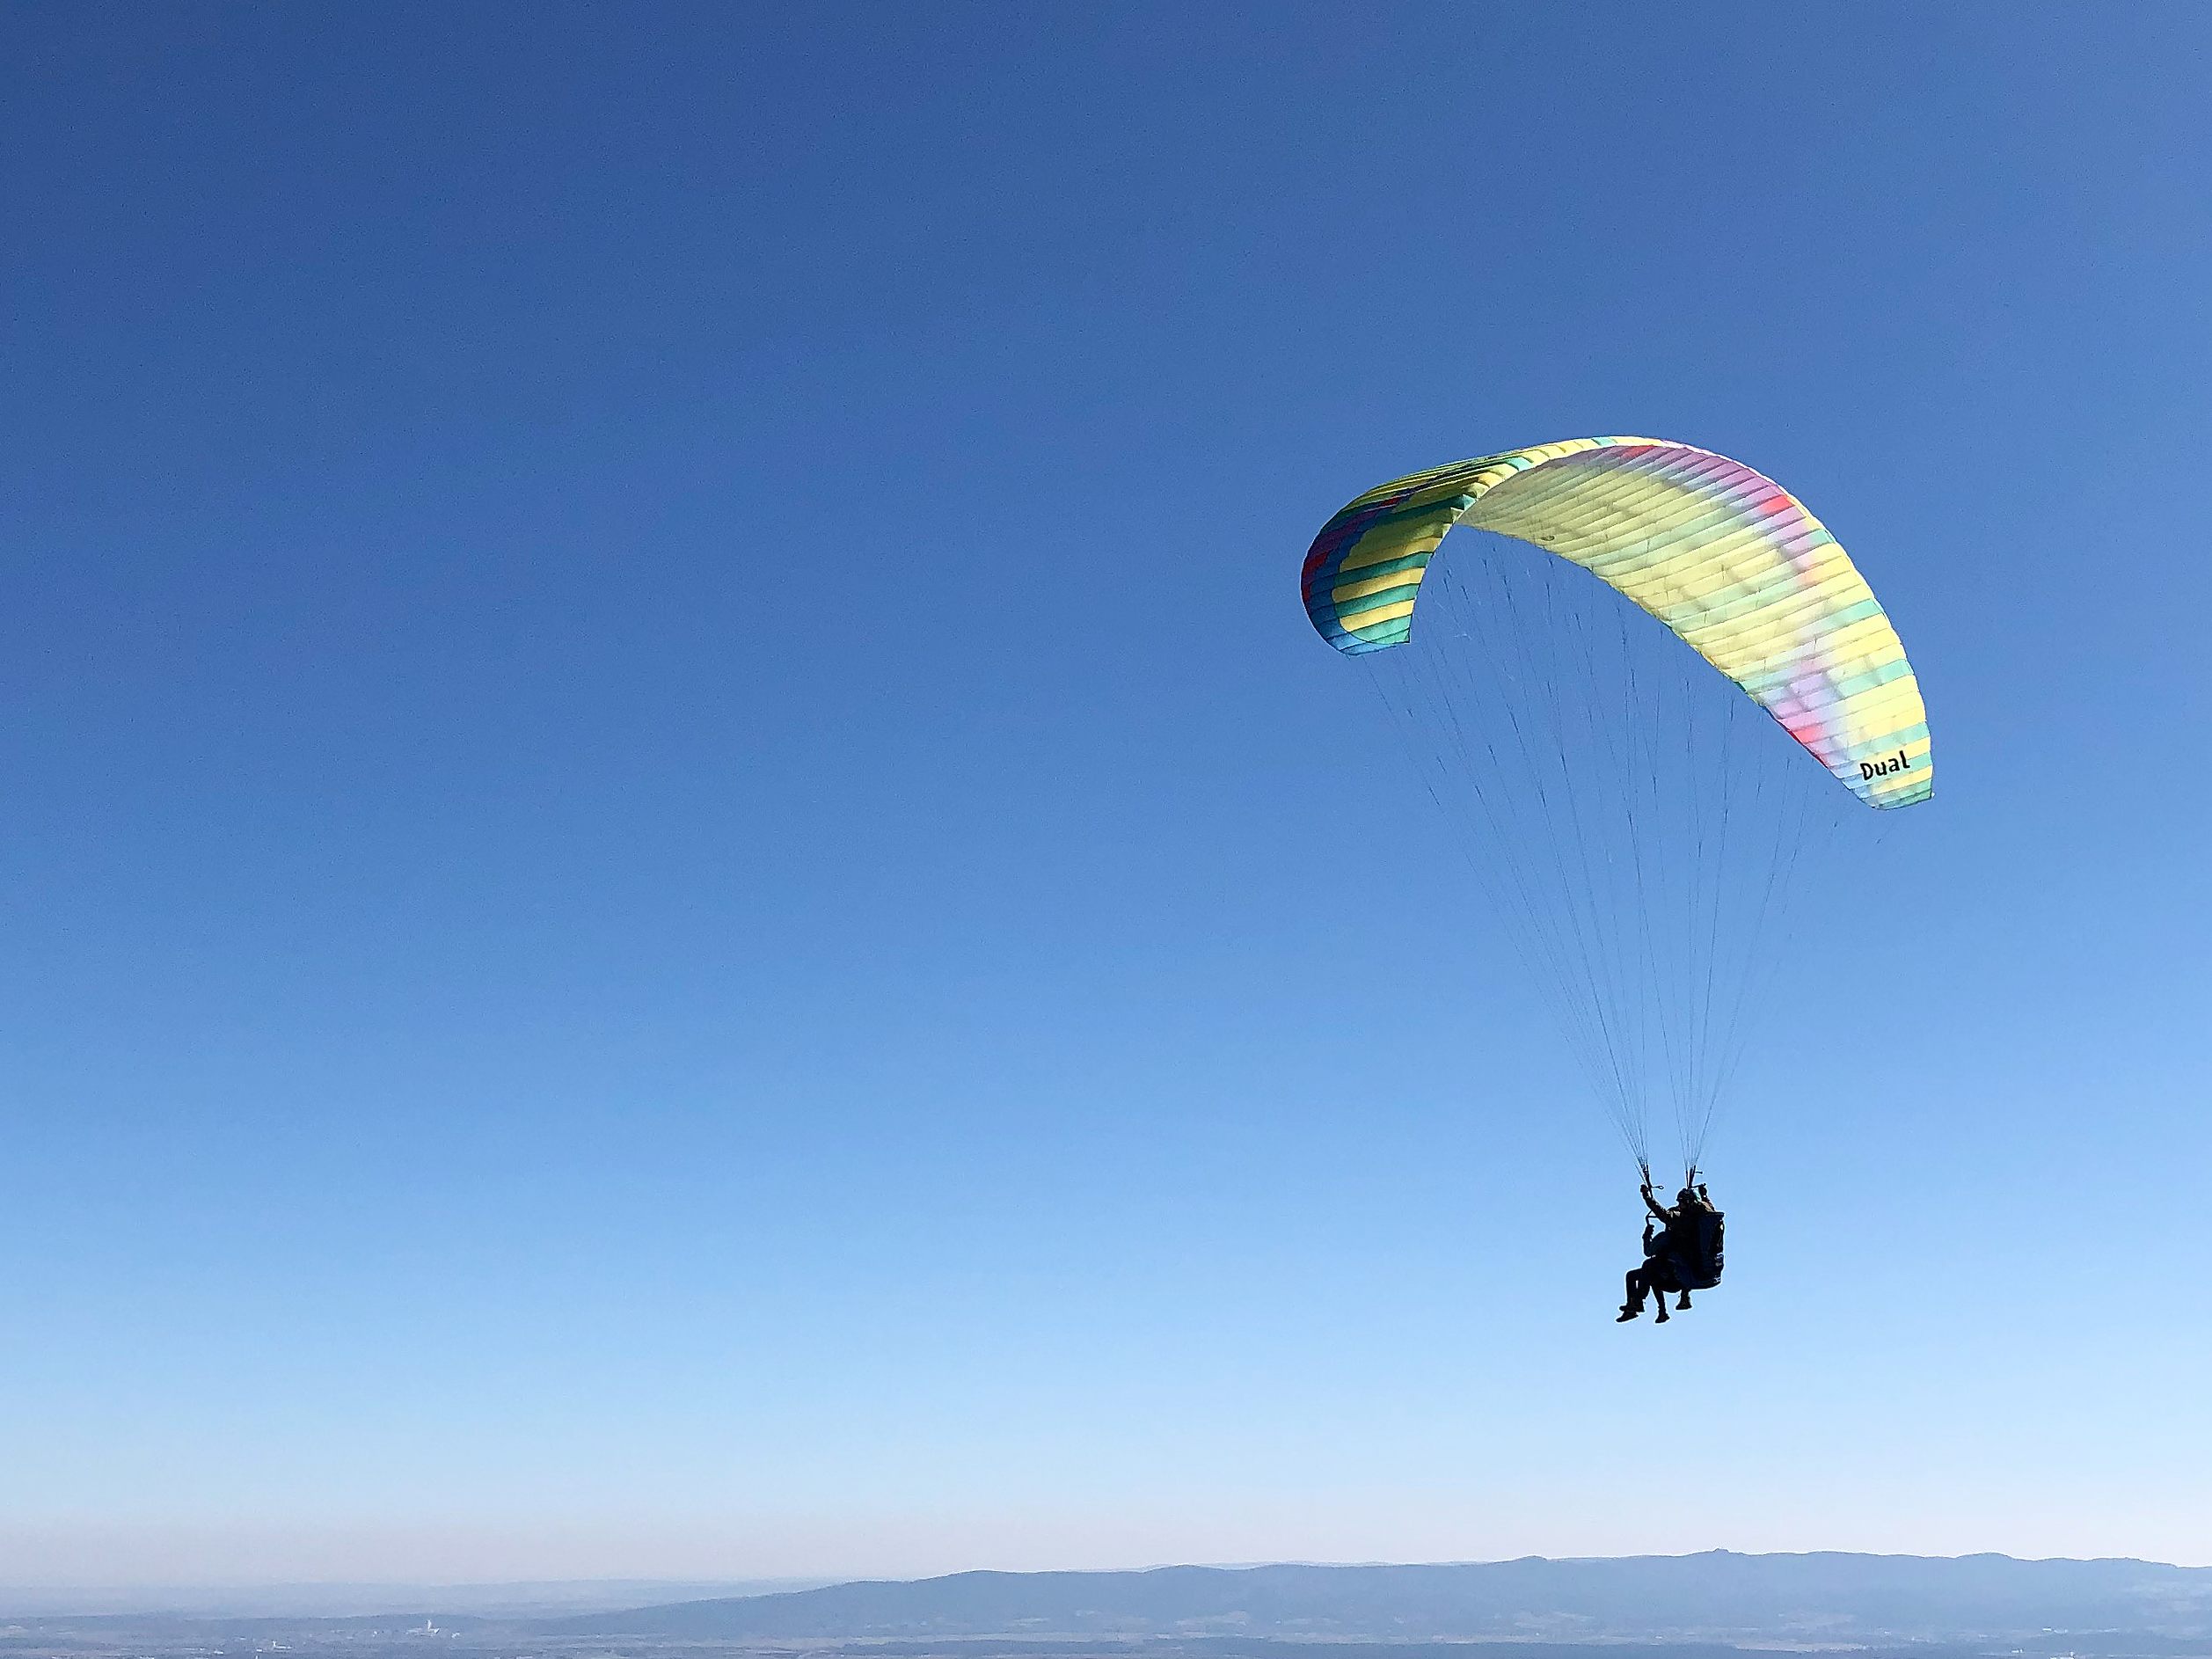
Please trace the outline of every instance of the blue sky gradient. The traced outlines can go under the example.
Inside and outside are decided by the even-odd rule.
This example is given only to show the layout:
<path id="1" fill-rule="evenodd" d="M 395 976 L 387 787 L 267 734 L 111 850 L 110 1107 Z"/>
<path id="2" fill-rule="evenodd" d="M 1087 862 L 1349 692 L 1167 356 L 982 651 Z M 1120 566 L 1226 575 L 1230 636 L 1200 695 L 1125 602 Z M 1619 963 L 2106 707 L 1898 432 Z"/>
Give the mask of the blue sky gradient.
<path id="1" fill-rule="evenodd" d="M 2212 382 L 2212 11 L 2200 6 L 1801 8 L 522 6 L 8 6 L 0 162 L 9 209 L 0 746 L 7 787 L 0 1232 L 0 1547 L 17 1582 L 819 1573 L 1774 1546 L 2143 1554 L 2212 1564 L 2207 1018 L 2205 386 Z M 1350 494 L 1413 466 L 1585 432 L 1650 432 L 1728 451 L 1785 481 L 1834 528 L 1889 605 L 1927 687 L 1942 783 L 1801 964 L 1823 1016 L 1754 1049 L 1713 1173 L 1733 1223 L 1729 1284 L 1664 1333 L 1609 1322 L 1636 1225 L 1632 1181 L 1363 683 L 1307 629 L 1293 577 L 1313 530 Z M 1403 844 L 1353 904 L 1325 899 L 1314 872 L 1369 842 Z"/>

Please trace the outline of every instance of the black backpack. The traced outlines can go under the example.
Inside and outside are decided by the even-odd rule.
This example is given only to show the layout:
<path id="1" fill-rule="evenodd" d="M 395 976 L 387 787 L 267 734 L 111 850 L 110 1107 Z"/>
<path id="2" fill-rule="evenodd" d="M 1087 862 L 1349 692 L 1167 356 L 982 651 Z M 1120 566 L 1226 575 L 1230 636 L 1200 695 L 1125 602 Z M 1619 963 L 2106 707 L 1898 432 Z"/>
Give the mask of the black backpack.
<path id="1" fill-rule="evenodd" d="M 1725 1218 L 1721 1211 L 1700 1209 L 1684 1218 L 1679 1228 L 1669 1228 L 1667 1250 L 1668 1266 L 1683 1290 L 1713 1289 L 1720 1282 L 1724 1263 Z"/>

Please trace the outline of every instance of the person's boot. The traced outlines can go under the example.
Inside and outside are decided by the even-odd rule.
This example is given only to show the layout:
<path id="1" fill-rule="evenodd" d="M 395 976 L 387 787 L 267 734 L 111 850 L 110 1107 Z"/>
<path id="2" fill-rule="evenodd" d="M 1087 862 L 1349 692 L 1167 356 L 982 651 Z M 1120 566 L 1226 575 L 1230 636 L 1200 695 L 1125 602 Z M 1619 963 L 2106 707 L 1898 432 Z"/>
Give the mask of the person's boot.
<path id="1" fill-rule="evenodd" d="M 1675 1308 L 1677 1312 L 1687 1310 L 1692 1306 L 1690 1295 L 1686 1290 L 1680 1294 Z"/>
<path id="2" fill-rule="evenodd" d="M 1658 1303 L 1655 1323 L 1661 1323 L 1668 1322 L 1670 1317 L 1662 1297 Z"/>
<path id="3" fill-rule="evenodd" d="M 1617 1322 L 1626 1322 L 1640 1317 L 1641 1310 L 1640 1305 L 1624 1304 L 1617 1317 Z"/>

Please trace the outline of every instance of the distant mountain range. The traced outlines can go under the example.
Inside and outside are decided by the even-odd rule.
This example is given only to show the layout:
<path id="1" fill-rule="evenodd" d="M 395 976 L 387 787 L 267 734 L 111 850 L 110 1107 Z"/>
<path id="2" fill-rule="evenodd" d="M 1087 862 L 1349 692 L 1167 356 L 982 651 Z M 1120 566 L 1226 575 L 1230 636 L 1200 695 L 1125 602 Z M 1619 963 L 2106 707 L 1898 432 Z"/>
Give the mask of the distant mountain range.
<path id="1" fill-rule="evenodd" d="M 646 1659 L 657 1650 L 789 1651 L 801 1647 L 853 1659 L 1325 1659 L 1357 1644 L 1373 1659 L 1434 1659 L 1438 1643 L 1484 1643 L 1480 1659 L 1613 1659 L 1621 1644 L 1640 1644 L 1646 1659 L 1729 1659 L 1737 1650 L 1855 1648 L 1919 1659 L 2212 1658 L 2212 1571 L 2129 1560 L 1710 1553 L 1696 1555 L 1429 1565 L 1173 1567 L 1132 1572 L 968 1573 L 916 1581 L 845 1582 L 756 1594 L 765 1586 L 620 1582 L 419 1588 L 332 1585 L 189 1592 L 0 1592 L 0 1659 L 180 1659 L 344 1648 L 348 1659 Z"/>
<path id="2" fill-rule="evenodd" d="M 1255 1638 L 1303 1641 L 1770 1641 L 1839 1645 L 1907 1641 L 1981 1644 L 2070 1633 L 2141 1633 L 2173 1641 L 2212 1640 L 2212 1571 L 2123 1560 L 2025 1560 L 1994 1554 L 1945 1558 L 1826 1553 L 1748 1555 L 1719 1551 L 1694 1555 L 1407 1566 L 1172 1567 L 1135 1572 L 966 1573 L 917 1581 L 843 1583 L 790 1593 L 690 1601 L 546 1622 L 547 1634 L 762 1642 L 1005 1638 Z"/>

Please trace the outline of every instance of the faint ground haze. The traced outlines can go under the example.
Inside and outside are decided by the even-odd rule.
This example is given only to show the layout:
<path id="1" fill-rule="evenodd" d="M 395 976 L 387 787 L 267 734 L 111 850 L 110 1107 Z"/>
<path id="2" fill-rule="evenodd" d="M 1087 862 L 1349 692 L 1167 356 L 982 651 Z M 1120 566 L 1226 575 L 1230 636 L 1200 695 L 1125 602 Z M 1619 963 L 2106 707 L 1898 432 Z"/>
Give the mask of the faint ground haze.
<path id="1" fill-rule="evenodd" d="M 1753 1556 L 1717 1550 L 1690 1556 L 1394 1565 L 1277 1564 L 1241 1568 L 1169 1567 L 1128 1572 L 964 1573 L 923 1580 L 859 1582 L 757 1591 L 653 1581 L 467 1586 L 301 1586 L 187 1595 L 166 1604 L 142 1591 L 140 1610 L 101 1609 L 92 1593 L 0 1596 L 0 1613 L 19 1622 L 18 1639 L 62 1651 L 104 1642 L 217 1645 L 245 1640 L 296 1647 L 411 1637 L 476 1649 L 529 1643 L 559 1649 L 599 1643 L 748 1648 L 830 1644 L 1120 1643 L 1711 1642 L 1858 1646 L 1895 1643 L 1997 1644 L 2062 1633 L 2108 1652 L 2163 1652 L 2166 1644 L 2212 1643 L 2212 1570 L 2126 1560 L 2026 1561 L 1997 1554 L 1950 1558 L 1819 1553 Z"/>

